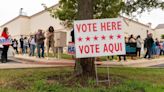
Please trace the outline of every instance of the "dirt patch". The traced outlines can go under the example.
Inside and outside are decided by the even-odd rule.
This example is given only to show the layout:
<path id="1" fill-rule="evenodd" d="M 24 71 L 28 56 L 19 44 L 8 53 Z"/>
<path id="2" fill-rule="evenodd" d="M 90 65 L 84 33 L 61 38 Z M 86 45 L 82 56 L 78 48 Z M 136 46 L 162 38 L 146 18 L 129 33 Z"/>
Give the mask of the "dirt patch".
<path id="1" fill-rule="evenodd" d="M 4 85 L 5 88 L 14 88 L 18 90 L 22 90 L 27 89 L 27 87 L 30 85 L 26 84 L 27 83 L 20 80 L 14 80 L 9 82 L 8 82 L 5 84 Z"/>

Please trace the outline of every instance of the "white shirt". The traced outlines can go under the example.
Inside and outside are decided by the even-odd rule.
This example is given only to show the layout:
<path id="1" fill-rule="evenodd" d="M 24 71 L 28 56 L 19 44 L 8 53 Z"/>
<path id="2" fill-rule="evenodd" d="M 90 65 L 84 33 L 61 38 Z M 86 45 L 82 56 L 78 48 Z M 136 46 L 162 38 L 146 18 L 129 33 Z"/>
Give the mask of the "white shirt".
<path id="1" fill-rule="evenodd" d="M 35 39 L 33 38 L 32 37 L 30 44 L 32 45 L 36 45 Z"/>

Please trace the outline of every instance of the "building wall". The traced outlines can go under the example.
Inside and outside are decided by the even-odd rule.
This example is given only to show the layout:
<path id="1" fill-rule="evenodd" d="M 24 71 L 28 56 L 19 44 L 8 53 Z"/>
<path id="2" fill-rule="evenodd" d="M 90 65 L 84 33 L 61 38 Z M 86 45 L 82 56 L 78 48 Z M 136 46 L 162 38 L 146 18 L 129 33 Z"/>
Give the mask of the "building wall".
<path id="1" fill-rule="evenodd" d="M 129 35 L 133 34 L 135 38 L 136 36 L 140 35 L 142 39 L 145 39 L 147 35 L 147 30 L 149 30 L 149 34 L 150 33 L 154 34 L 154 31 L 149 27 L 135 22 L 131 20 L 127 20 L 126 18 L 125 31 L 125 36 L 131 36 Z"/>
<path id="2" fill-rule="evenodd" d="M 70 34 L 70 30 L 63 28 L 65 27 L 61 25 L 61 21 L 58 19 L 56 19 L 50 16 L 50 13 L 46 11 L 44 11 L 38 15 L 35 15 L 31 17 L 30 22 L 30 27 L 31 33 L 33 33 L 37 32 L 38 29 L 41 29 L 45 31 L 49 29 L 48 28 L 49 26 L 53 26 L 55 31 L 58 32 L 58 31 L 62 31 L 67 33 L 67 40 L 68 38 L 67 43 L 71 40 L 71 39 L 69 35 Z"/>
<path id="3" fill-rule="evenodd" d="M 31 17 L 30 22 L 31 23 L 30 26 L 31 24 L 30 28 L 31 32 L 34 32 L 38 30 L 39 29 L 43 29 L 44 31 L 48 29 L 49 26 L 53 26 L 55 30 L 60 30 L 64 29 L 63 26 L 60 25 L 60 21 L 57 19 L 51 17 L 49 13 L 50 12 L 45 11 L 44 12 L 38 15 L 35 15 Z"/>
<path id="4" fill-rule="evenodd" d="M 1 31 L 1 33 L 4 27 L 8 27 L 9 31 L 9 33 L 12 37 L 13 38 L 17 38 L 17 39 L 21 36 L 19 35 L 23 35 L 29 32 L 26 30 L 30 30 L 28 29 L 29 21 L 28 23 L 29 19 L 30 18 L 19 16 L 17 16 L 19 17 L 15 19 L 15 20 L 8 23 L 2 26 L 0 27 L 2 27 Z"/>
<path id="5" fill-rule="evenodd" d="M 161 35 L 163 34 L 164 36 L 164 29 L 155 29 L 156 37 L 157 38 L 161 40 Z"/>
<path id="6" fill-rule="evenodd" d="M 25 18 L 21 18 L 20 20 L 21 24 L 20 29 L 20 31 L 21 29 L 20 34 L 25 35 L 29 35 L 30 33 L 30 19 Z"/>

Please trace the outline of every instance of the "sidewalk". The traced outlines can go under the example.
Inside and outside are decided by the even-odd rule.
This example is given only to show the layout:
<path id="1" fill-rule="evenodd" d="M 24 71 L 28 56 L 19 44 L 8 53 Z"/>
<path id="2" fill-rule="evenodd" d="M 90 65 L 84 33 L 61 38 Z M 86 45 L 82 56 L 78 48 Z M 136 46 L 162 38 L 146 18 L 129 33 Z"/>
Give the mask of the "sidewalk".
<path id="1" fill-rule="evenodd" d="M 21 63 L 25 63 L 28 64 L 26 63 L 39 64 L 44 64 L 49 65 L 53 64 L 58 65 L 64 65 L 73 66 L 74 65 L 74 61 L 72 60 L 61 59 L 53 58 L 44 58 L 30 57 L 27 55 L 15 55 L 15 60 L 13 59 L 15 61 L 17 61 Z"/>
<path id="2" fill-rule="evenodd" d="M 131 60 L 125 61 L 127 62 L 121 61 L 122 62 L 112 61 L 107 61 L 97 62 L 98 65 L 106 66 L 107 65 L 110 67 L 120 66 L 127 67 L 148 67 L 161 64 L 164 64 L 164 57 L 161 57 L 157 59 L 150 59 L 152 60 L 145 59 Z M 74 60 L 61 59 L 51 58 L 48 59 L 44 58 L 40 58 L 42 59 L 39 58 L 26 56 L 19 55 L 15 55 L 15 59 L 18 59 L 18 62 L 29 64 L 28 63 L 36 64 L 51 65 L 61 65 L 70 66 L 74 66 Z"/>
<path id="3" fill-rule="evenodd" d="M 66 67 L 68 66 L 62 65 L 45 65 L 41 64 L 43 65 L 37 64 L 31 64 L 17 63 L 11 63 L 7 62 L 9 63 L 5 63 L 1 64 L 0 62 L 0 69 L 19 69 L 32 68 L 44 68 L 57 67 Z"/>
<path id="4" fill-rule="evenodd" d="M 130 67 L 148 67 L 161 64 L 164 64 L 164 59 L 162 56 L 161 58 L 148 60 L 149 59 L 144 59 L 132 60 L 117 62 L 118 61 L 109 62 L 111 61 L 103 62 L 102 65 L 106 66 L 104 65 L 113 66 L 111 67 L 115 66 Z"/>

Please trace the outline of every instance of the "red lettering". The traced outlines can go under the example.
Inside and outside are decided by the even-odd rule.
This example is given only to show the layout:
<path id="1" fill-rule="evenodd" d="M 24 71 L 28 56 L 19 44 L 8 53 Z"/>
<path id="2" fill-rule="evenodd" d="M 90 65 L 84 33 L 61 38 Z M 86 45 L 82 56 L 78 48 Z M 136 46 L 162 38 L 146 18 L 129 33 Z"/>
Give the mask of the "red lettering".
<path id="1" fill-rule="evenodd" d="M 83 46 L 79 46 L 80 53 L 82 54 L 83 52 Z"/>
<path id="2" fill-rule="evenodd" d="M 114 22 L 112 22 L 112 30 L 117 30 L 116 25 L 116 23 Z"/>
<path id="3" fill-rule="evenodd" d="M 78 32 L 82 32 L 80 31 L 85 32 L 92 32 L 90 31 L 96 32 L 97 31 L 97 27 L 96 23 L 90 23 L 86 24 L 76 24 L 76 30 L 77 28 Z"/>
<path id="4" fill-rule="evenodd" d="M 89 22 L 88 27 L 88 31 L 91 32 L 91 24 Z"/>
<path id="5" fill-rule="evenodd" d="M 118 47 L 120 47 L 119 43 L 115 44 L 117 43 L 114 43 L 115 47 L 115 51 L 117 51 L 117 52 L 121 49 Z"/>
<path id="6" fill-rule="evenodd" d="M 111 44 L 106 45 L 108 44 L 104 44 L 104 52 L 111 52 L 112 53 L 122 51 L 122 43 L 109 43 Z"/>
<path id="7" fill-rule="evenodd" d="M 101 52 L 99 50 L 99 44 L 96 44 L 96 53 L 97 53 Z"/>
<path id="8" fill-rule="evenodd" d="M 99 53 L 100 52 L 99 49 L 99 44 L 93 44 L 91 45 L 87 45 L 79 46 L 80 55 L 81 54 L 85 54 L 83 53 L 87 54 L 90 53 L 94 54 L 95 53 Z"/>
<path id="9" fill-rule="evenodd" d="M 121 25 L 122 27 L 122 23 L 123 22 L 119 21 L 117 23 L 118 26 L 118 30 L 122 30 Z"/>
<path id="10" fill-rule="evenodd" d="M 109 50 L 112 54 L 114 50 L 113 44 L 109 44 Z"/>
<path id="11" fill-rule="evenodd" d="M 104 51 L 102 52 L 108 52 L 108 49 L 106 44 L 104 44 Z"/>
<path id="12" fill-rule="evenodd" d="M 110 23 L 111 22 L 107 22 L 107 30 L 111 30 L 110 26 L 111 28 Z"/>
<path id="13" fill-rule="evenodd" d="M 90 45 L 91 49 L 91 53 L 94 53 L 94 49 L 93 46 L 95 45 Z"/>
<path id="14" fill-rule="evenodd" d="M 101 31 L 106 31 L 106 23 L 101 23 Z"/>
<path id="15" fill-rule="evenodd" d="M 87 31 L 87 27 L 86 24 L 82 24 L 82 31 L 85 32 Z"/>
<path id="16" fill-rule="evenodd" d="M 76 24 L 76 27 L 78 31 L 79 33 L 80 31 L 81 24 L 77 25 L 79 24 Z"/>
<path id="17" fill-rule="evenodd" d="M 85 52 L 87 55 L 90 51 L 90 49 L 88 45 L 86 45 L 85 48 Z"/>
<path id="18" fill-rule="evenodd" d="M 122 43 L 120 43 L 120 51 L 122 51 Z"/>
<path id="19" fill-rule="evenodd" d="M 96 32 L 97 31 L 97 27 L 95 22 L 93 25 L 93 31 Z"/>
<path id="20" fill-rule="evenodd" d="M 122 30 L 121 26 L 122 28 L 122 21 L 108 21 L 106 22 L 101 23 L 100 28 L 101 26 L 101 31 L 105 31 L 118 30 Z"/>

